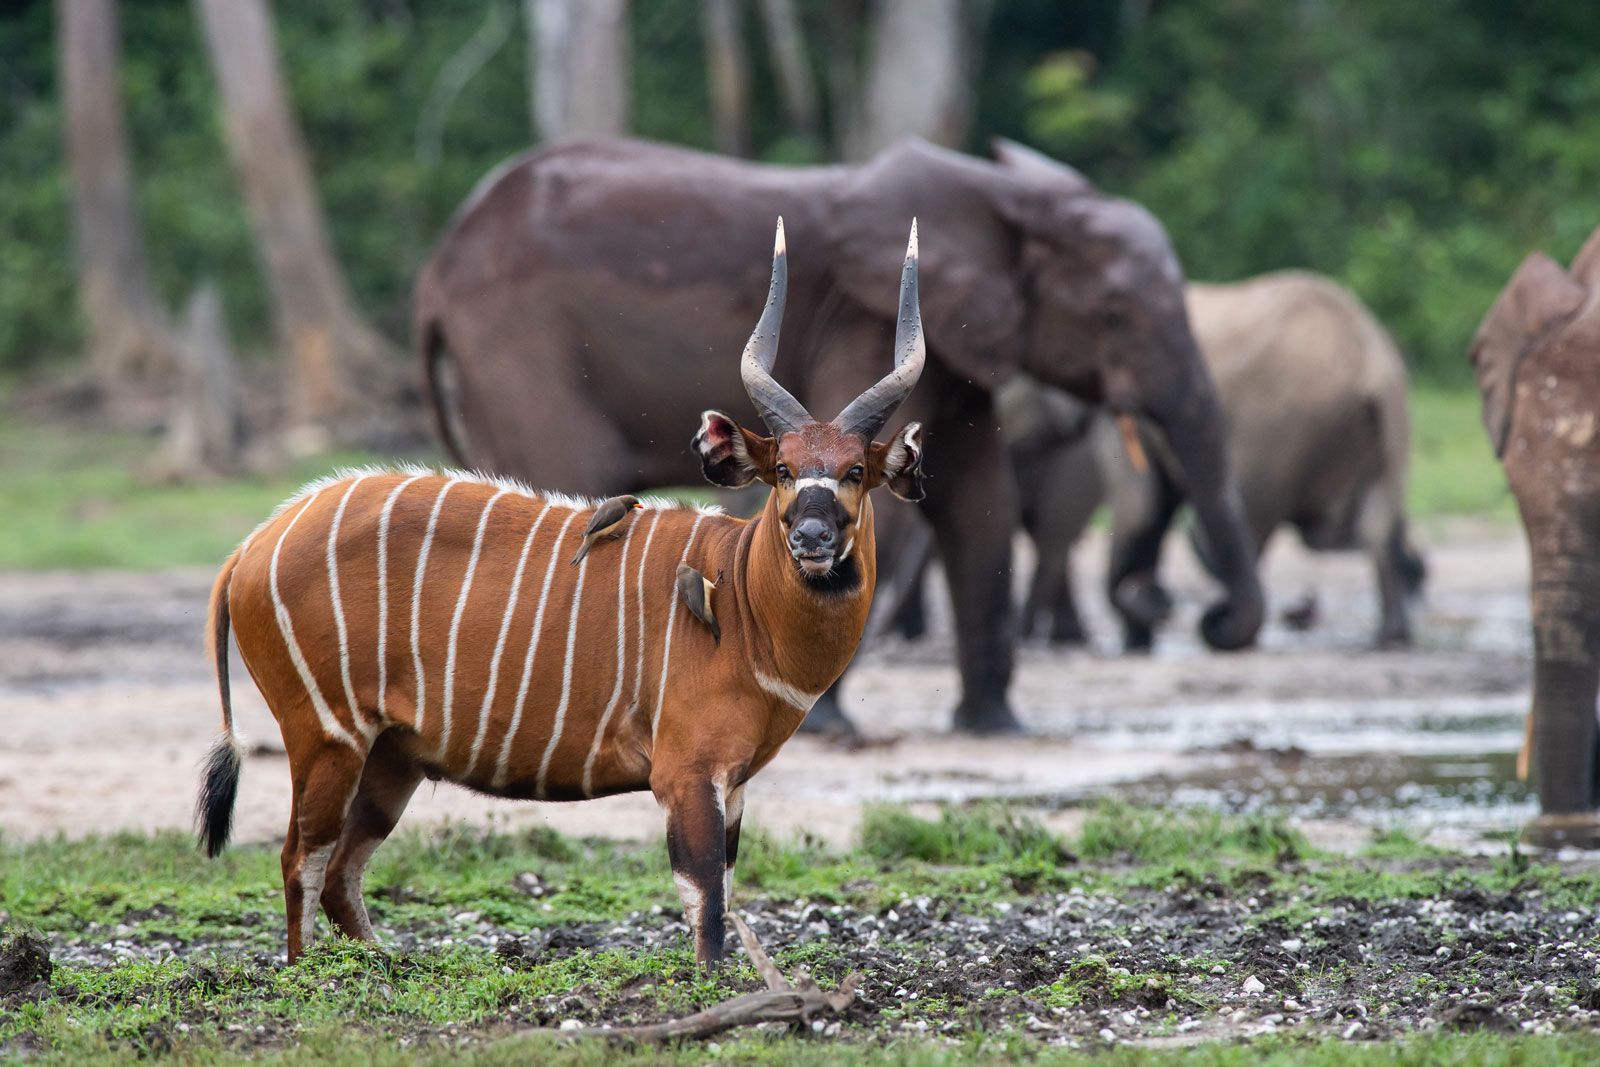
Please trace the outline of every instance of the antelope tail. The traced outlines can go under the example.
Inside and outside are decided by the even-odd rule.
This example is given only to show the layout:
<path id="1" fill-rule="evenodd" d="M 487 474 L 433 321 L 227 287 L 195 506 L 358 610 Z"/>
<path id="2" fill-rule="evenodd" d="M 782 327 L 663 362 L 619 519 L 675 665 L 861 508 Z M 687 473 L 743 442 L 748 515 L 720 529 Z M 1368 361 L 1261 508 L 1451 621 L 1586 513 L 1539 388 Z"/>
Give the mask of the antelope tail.
<path id="1" fill-rule="evenodd" d="M 200 838 L 209 857 L 215 857 L 222 851 L 230 835 L 243 757 L 243 745 L 234 730 L 229 678 L 228 640 L 230 627 L 229 585 L 243 548 L 232 555 L 222 569 L 214 585 L 209 602 L 207 641 L 215 666 L 220 691 L 223 729 L 213 742 L 204 761 L 200 789 L 194 810 Z"/>

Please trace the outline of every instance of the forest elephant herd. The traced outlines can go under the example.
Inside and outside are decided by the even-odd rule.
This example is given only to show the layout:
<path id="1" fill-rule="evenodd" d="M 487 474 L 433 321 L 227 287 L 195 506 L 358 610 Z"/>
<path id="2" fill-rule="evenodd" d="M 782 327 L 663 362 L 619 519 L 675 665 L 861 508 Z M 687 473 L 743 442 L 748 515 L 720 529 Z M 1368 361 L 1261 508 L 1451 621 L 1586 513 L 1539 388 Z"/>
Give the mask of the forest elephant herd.
<path id="1" fill-rule="evenodd" d="M 227 729 L 211 755 L 201 808 L 212 853 L 225 843 L 239 761 L 226 704 L 228 623 L 285 736 L 296 797 L 283 857 L 292 960 L 309 937 L 319 900 L 345 934 L 371 936 L 359 890 L 362 868 L 422 778 L 454 780 L 497 795 L 563 800 L 648 788 L 666 809 L 669 858 L 702 962 L 722 956 L 721 916 L 737 851 L 744 784 L 799 727 L 847 729 L 837 691 L 874 608 L 916 632 L 922 569 L 936 556 L 948 585 L 961 686 L 953 727 L 982 734 L 1021 730 L 1009 698 L 1017 633 L 1084 641 L 1067 554 L 1102 501 L 1113 513 L 1106 590 L 1128 651 L 1150 649 L 1174 604 L 1160 577 L 1161 546 L 1181 507 L 1192 510 L 1191 545 L 1221 593 L 1199 616 L 1204 644 L 1223 653 L 1253 646 L 1268 614 L 1256 564 L 1274 530 L 1291 527 L 1310 550 L 1361 550 L 1373 563 L 1378 647 L 1411 643 L 1410 604 L 1427 572 L 1407 522 L 1408 376 L 1400 349 L 1356 296 L 1322 276 L 1291 270 L 1224 285 L 1188 283 L 1163 226 L 1139 204 L 1100 192 L 1075 170 L 1016 143 L 996 140 L 987 159 L 904 140 L 862 164 L 800 167 L 757 164 L 654 143 L 616 139 L 569 142 L 517 155 L 484 178 L 457 211 L 414 285 L 413 336 L 443 443 L 462 471 L 382 470 L 312 484 L 280 508 L 227 562 L 211 601 Z M 1535 844 L 1600 844 L 1600 731 L 1600 230 L 1567 271 L 1540 253 L 1525 260 L 1483 321 L 1471 350 L 1488 431 L 1525 524 L 1532 561 L 1533 696 L 1525 752 L 1543 812 L 1524 832 Z M 765 492 L 750 519 L 634 495 L 704 482 Z M 1012 597 L 1013 539 L 1031 536 L 1038 563 L 1021 610 Z M 1285 621 L 1311 625 L 1314 601 Z"/>
<path id="2" fill-rule="evenodd" d="M 696 475 L 682 432 L 706 406 L 749 412 L 720 367 L 761 305 L 760 236 L 782 214 L 796 243 L 790 317 L 775 367 L 805 404 L 829 410 L 868 385 L 897 310 L 880 284 L 907 219 L 920 219 L 927 370 L 904 410 L 927 429 L 926 499 L 883 507 L 877 546 L 891 612 L 914 630 L 922 557 L 937 555 L 948 583 L 962 688 L 952 724 L 983 733 L 1020 727 L 1008 700 L 1015 636 L 1045 629 L 1054 640 L 1082 640 L 1066 555 L 1098 503 L 1112 505 L 1111 554 L 1104 587 L 1130 650 L 1148 649 L 1173 605 L 1158 575 L 1163 541 L 1182 505 L 1194 512 L 1189 541 L 1222 593 L 1200 618 L 1201 636 L 1218 651 L 1252 646 L 1266 617 L 1256 562 L 1274 530 L 1291 527 L 1310 550 L 1360 550 L 1373 562 L 1377 646 L 1405 647 L 1413 637 L 1409 605 L 1427 571 L 1404 514 L 1410 431 L 1406 361 L 1386 330 L 1352 293 L 1318 274 L 1290 270 L 1225 285 L 1188 283 L 1162 225 L 1138 204 L 1102 193 L 1073 168 L 1001 138 L 984 159 L 904 140 L 861 165 L 767 166 L 634 140 L 580 142 L 528 152 L 487 175 L 454 217 L 415 286 L 414 333 L 444 442 L 457 462 L 569 491 L 600 494 L 684 485 Z M 1591 820 L 1597 802 L 1595 690 L 1600 671 L 1600 543 L 1588 494 L 1600 492 L 1591 364 L 1600 246 L 1592 239 L 1568 273 L 1540 255 L 1525 262 L 1483 323 L 1473 349 L 1487 426 L 1527 526 L 1533 558 L 1535 690 L 1525 750 L 1545 816 Z M 1034 540 L 1039 561 L 1024 604 L 1011 603 L 1012 538 L 1020 528 Z M 807 727 L 843 724 L 835 688 L 817 703 Z M 1285 620 L 1309 624 L 1315 602 Z"/>

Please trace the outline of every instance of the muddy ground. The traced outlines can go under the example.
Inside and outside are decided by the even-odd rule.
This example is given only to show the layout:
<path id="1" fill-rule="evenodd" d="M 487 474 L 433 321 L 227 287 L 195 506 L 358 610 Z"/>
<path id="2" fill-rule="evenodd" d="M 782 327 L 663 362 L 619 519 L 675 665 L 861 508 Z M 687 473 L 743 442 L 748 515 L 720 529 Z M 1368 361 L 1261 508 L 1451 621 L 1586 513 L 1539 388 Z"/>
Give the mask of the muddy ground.
<path id="1" fill-rule="evenodd" d="M 1375 608 L 1367 564 L 1354 556 L 1310 556 L 1282 538 L 1266 558 L 1274 615 L 1258 650 L 1223 657 L 1202 651 L 1192 634 L 1207 588 L 1183 548 L 1171 553 L 1180 614 L 1153 658 L 1119 658 L 1108 613 L 1088 596 L 1094 648 L 1064 653 L 1030 644 L 1020 652 L 1013 701 L 1032 732 L 1024 740 L 951 737 L 942 731 L 956 691 L 947 613 L 935 603 L 933 637 L 914 644 L 888 639 L 861 654 L 847 697 L 863 738 L 851 746 L 798 737 L 751 787 L 746 818 L 780 834 L 799 829 L 840 844 L 850 840 L 864 802 L 1008 797 L 1070 833 L 1084 801 L 1112 792 L 1151 804 L 1288 812 L 1316 846 L 1356 852 L 1390 824 L 1456 849 L 1458 854 L 1417 863 L 1479 873 L 1506 862 L 1505 838 L 1533 809 L 1511 770 L 1526 705 L 1529 670 L 1525 549 L 1511 531 L 1462 526 L 1435 532 L 1412 651 L 1371 651 Z M 1145 890 L 1043 892 L 975 913 L 927 896 L 875 911 L 823 902 L 738 897 L 739 908 L 768 948 L 829 947 L 819 975 L 830 983 L 857 969 L 866 981 L 845 1022 L 883 1031 L 934 1032 L 998 1023 L 1066 1043 L 1182 1042 L 1291 1029 L 1364 1040 L 1437 1029 L 1546 1030 L 1600 1026 L 1595 902 L 1550 899 L 1537 887 L 1492 896 L 1466 882 L 1428 898 L 1322 900 L 1313 917 L 1291 926 L 1281 916 L 1298 903 L 1292 876 L 1320 861 L 1282 855 L 1277 888 L 1208 877 Z M 195 763 L 216 726 L 218 704 L 199 640 L 210 571 L 155 574 L 0 575 L 0 826 L 10 837 L 188 825 Z M 445 909 L 420 928 L 377 925 L 401 970 L 454 943 L 485 947 L 514 968 L 584 950 L 682 945 L 687 930 L 673 909 L 631 914 L 625 921 L 516 931 Z M 443 785 L 416 797 L 407 824 L 460 818 L 501 827 L 547 824 L 566 833 L 644 839 L 660 835 L 660 815 L 644 796 L 568 805 L 500 802 Z M 54 939 L 55 959 L 94 966 L 171 954 L 193 959 L 190 981 L 254 981 L 283 964 L 256 941 L 175 941 L 112 921 L 85 934 Z M 242 728 L 255 739 L 240 798 L 238 837 L 266 842 L 280 837 L 287 814 L 287 772 L 274 725 L 242 670 L 234 670 Z M 603 998 L 584 988 L 503 1005 L 504 1028 L 649 1021 L 660 1011 L 648 988 Z M 1285 628 L 1276 612 L 1310 592 L 1317 597 L 1320 625 L 1305 633 Z M 224 977 L 203 962 L 213 951 L 254 961 Z M 1097 573 L 1105 548 L 1099 538 L 1080 551 L 1080 573 Z M 1593 858 L 1566 855 L 1568 870 L 1591 870 Z M 1040 989 L 1061 982 L 1073 991 L 1052 1001 Z"/>
<path id="2" fill-rule="evenodd" d="M 1024 740 L 955 738 L 944 731 L 957 689 L 947 611 L 934 599 L 932 636 L 914 644 L 888 638 L 863 651 L 849 678 L 846 702 L 862 733 L 854 746 L 797 737 L 751 786 L 747 819 L 782 834 L 798 827 L 839 844 L 849 840 L 864 800 L 918 803 L 1004 795 L 1035 805 L 1069 830 L 1076 802 L 1114 789 L 1148 802 L 1180 801 L 1236 810 L 1287 807 L 1322 844 L 1358 846 L 1373 827 L 1399 818 L 1447 843 L 1471 847 L 1483 830 L 1507 830 L 1531 812 L 1525 790 L 1511 779 L 1511 756 L 1519 743 L 1529 679 L 1525 549 L 1512 531 L 1466 525 L 1433 533 L 1427 591 L 1417 606 L 1415 649 L 1401 653 L 1370 650 L 1376 608 L 1369 567 L 1358 555 L 1309 555 L 1287 536 L 1270 546 L 1265 572 L 1274 612 L 1257 651 L 1208 655 L 1195 638 L 1193 626 L 1210 593 L 1185 545 L 1172 545 L 1168 565 L 1180 609 L 1152 658 L 1115 656 L 1115 625 L 1094 591 L 1105 550 L 1100 537 L 1078 550 L 1093 648 L 1064 652 L 1036 643 L 1021 647 L 1012 701 L 1032 733 Z M 212 571 L 194 569 L 160 573 L 0 574 L 0 828 L 11 837 L 189 825 L 196 762 L 219 723 L 217 692 L 202 650 L 202 624 Z M 419 792 L 405 819 L 412 826 L 454 817 L 514 826 L 541 822 L 568 833 L 642 839 L 660 834 L 660 815 L 647 795 L 563 805 L 496 801 L 442 785 Z M 244 841 L 280 838 L 287 818 L 289 781 L 275 724 L 234 656 L 234 694 L 241 731 L 254 742 L 240 797 L 236 836 Z M 1319 624 L 1304 633 L 1286 628 L 1277 611 L 1309 593 L 1317 597 Z"/>

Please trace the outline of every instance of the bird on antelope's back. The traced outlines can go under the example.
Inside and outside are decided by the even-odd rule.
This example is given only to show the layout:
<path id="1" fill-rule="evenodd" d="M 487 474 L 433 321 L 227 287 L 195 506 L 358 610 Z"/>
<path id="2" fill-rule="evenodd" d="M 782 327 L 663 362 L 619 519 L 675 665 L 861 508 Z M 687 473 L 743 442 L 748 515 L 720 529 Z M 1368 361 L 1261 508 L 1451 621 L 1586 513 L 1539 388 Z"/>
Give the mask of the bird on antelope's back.
<path id="1" fill-rule="evenodd" d="M 676 586 L 679 597 L 692 614 L 710 629 L 717 644 L 720 645 L 721 631 L 712 607 L 712 594 L 722 577 L 720 571 L 716 582 L 708 579 L 687 562 L 679 564 L 676 576 Z"/>
<path id="2" fill-rule="evenodd" d="M 623 521 L 634 511 L 643 507 L 636 497 L 629 494 L 605 499 L 597 508 L 581 536 L 581 545 L 570 561 L 570 565 L 576 565 L 585 557 L 596 542 L 604 537 L 615 538 L 620 536 Z"/>

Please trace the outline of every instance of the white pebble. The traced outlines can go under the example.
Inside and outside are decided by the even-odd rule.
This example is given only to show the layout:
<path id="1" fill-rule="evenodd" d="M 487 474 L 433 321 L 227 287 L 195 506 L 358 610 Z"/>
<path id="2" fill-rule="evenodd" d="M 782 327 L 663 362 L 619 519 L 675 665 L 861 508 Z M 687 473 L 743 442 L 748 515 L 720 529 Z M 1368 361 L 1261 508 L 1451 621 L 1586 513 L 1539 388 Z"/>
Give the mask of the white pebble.
<path id="1" fill-rule="evenodd" d="M 1244 993 L 1253 995 L 1265 991 L 1265 985 L 1259 978 L 1254 975 L 1250 975 L 1243 982 L 1241 988 Z"/>

